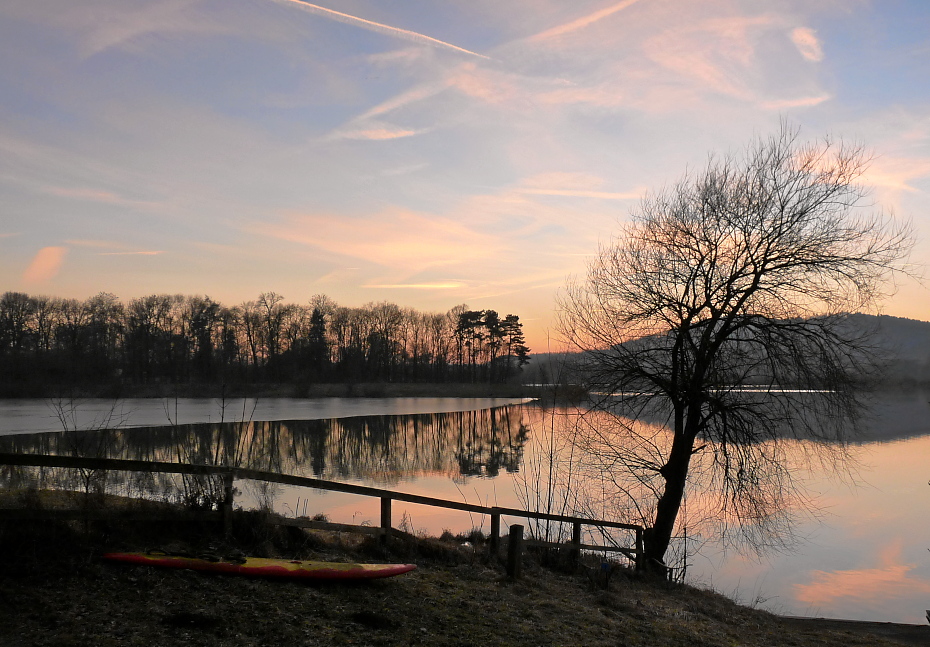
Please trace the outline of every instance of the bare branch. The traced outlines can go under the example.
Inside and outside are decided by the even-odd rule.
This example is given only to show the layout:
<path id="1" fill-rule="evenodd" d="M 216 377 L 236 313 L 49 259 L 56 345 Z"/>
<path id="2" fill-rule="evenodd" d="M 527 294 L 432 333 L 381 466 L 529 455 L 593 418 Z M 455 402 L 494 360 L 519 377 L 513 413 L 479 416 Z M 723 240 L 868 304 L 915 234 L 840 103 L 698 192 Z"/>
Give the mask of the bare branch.
<path id="1" fill-rule="evenodd" d="M 618 486 L 621 490 L 655 496 L 646 550 L 650 559 L 660 561 L 667 550 L 692 468 L 699 465 L 703 486 L 713 485 L 720 517 L 746 529 L 755 546 L 766 546 L 787 530 L 783 513 L 798 492 L 784 453 L 785 437 L 831 441 L 841 450 L 861 410 L 857 389 L 876 376 L 879 362 L 868 334 L 850 323 L 850 313 L 874 311 L 893 290 L 895 275 L 910 271 L 907 260 L 914 238 L 911 226 L 886 213 L 868 211 L 867 190 L 859 182 L 871 159 L 861 146 L 834 142 L 800 143 L 797 130 L 785 125 L 774 136 L 753 142 L 741 157 L 712 157 L 703 171 L 645 198 L 616 238 L 600 249 L 584 280 L 570 283 L 560 301 L 562 333 L 584 354 L 590 390 L 602 394 L 595 407 L 616 414 L 610 428 L 590 428 L 586 447 L 606 460 L 604 467 L 622 468 L 638 487 Z M 643 433 L 643 420 L 661 427 Z"/>

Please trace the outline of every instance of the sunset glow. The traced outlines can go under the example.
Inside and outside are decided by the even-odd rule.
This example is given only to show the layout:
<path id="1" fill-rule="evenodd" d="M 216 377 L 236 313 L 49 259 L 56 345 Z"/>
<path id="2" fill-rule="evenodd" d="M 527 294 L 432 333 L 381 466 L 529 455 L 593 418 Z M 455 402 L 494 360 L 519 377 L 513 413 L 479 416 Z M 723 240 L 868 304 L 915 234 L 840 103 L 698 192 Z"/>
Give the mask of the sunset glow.
<path id="1" fill-rule="evenodd" d="M 0 6 L 0 271 L 5 289 L 83 299 L 105 290 L 125 300 L 156 293 L 205 294 L 232 305 L 272 290 L 297 304 L 321 293 L 348 307 L 389 298 L 406 307 L 443 312 L 459 304 L 519 314 L 533 350 L 556 345 L 554 298 L 568 276 L 582 273 L 599 243 L 609 239 L 646 192 L 670 185 L 715 154 L 737 151 L 756 135 L 772 133 L 782 118 L 801 127 L 804 139 L 828 135 L 862 144 L 875 154 L 867 177 L 873 206 L 913 220 L 919 239 L 912 259 L 920 266 L 930 260 L 930 107 L 924 81 L 930 66 L 930 12 L 923 2 L 787 2 L 640 0 L 413 2 L 258 0 L 244 3 L 92 0 L 74 5 L 37 0 Z M 930 320 L 930 289 L 905 279 L 884 309 L 887 314 Z"/>

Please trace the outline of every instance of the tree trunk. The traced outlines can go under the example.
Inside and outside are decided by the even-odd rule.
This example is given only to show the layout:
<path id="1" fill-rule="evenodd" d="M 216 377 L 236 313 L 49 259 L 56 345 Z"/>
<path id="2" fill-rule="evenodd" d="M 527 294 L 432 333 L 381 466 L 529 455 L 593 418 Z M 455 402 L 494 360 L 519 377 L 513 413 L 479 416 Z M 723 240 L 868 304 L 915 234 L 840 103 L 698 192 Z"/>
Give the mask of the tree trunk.
<path id="1" fill-rule="evenodd" d="M 694 439 L 688 433 L 676 433 L 667 463 L 662 468 L 661 473 L 665 480 L 665 490 L 657 502 L 656 511 L 653 526 L 644 533 L 644 566 L 649 571 L 665 573 L 666 569 L 664 559 L 673 535 L 676 521 L 683 499 Z"/>

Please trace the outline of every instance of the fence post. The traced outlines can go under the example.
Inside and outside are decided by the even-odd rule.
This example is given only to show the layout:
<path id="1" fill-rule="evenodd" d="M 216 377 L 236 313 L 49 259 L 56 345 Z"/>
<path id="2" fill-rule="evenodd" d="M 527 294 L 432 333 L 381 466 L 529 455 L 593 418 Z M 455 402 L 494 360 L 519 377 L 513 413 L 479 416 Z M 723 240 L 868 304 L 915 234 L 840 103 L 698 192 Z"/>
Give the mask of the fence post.
<path id="1" fill-rule="evenodd" d="M 234 473 L 230 471 L 223 474 L 224 492 L 224 498 L 222 503 L 221 514 L 223 525 L 223 531 L 227 538 L 232 534 L 232 516 L 234 496 Z"/>
<path id="2" fill-rule="evenodd" d="M 635 570 L 640 571 L 642 570 L 644 565 L 643 560 L 644 549 L 643 536 L 643 528 L 636 528 L 636 545 L 635 552 L 636 556 L 635 563 Z"/>
<path id="3" fill-rule="evenodd" d="M 515 524 L 510 526 L 507 569 L 508 576 L 515 580 L 520 579 L 522 575 L 523 539 L 524 525 Z"/>
<path id="4" fill-rule="evenodd" d="M 500 513 L 492 511 L 491 515 L 489 545 L 490 551 L 490 555 L 495 558 L 498 555 L 500 542 L 500 527 L 501 517 Z"/>
<path id="5" fill-rule="evenodd" d="M 577 521 L 573 523 L 572 538 L 572 542 L 573 546 L 569 553 L 571 564 L 576 565 L 580 557 L 580 546 L 582 537 L 581 534 L 581 523 Z"/>
<path id="6" fill-rule="evenodd" d="M 382 542 L 386 543 L 390 535 L 392 526 L 391 513 L 391 497 L 381 497 L 381 518 L 382 538 Z"/>

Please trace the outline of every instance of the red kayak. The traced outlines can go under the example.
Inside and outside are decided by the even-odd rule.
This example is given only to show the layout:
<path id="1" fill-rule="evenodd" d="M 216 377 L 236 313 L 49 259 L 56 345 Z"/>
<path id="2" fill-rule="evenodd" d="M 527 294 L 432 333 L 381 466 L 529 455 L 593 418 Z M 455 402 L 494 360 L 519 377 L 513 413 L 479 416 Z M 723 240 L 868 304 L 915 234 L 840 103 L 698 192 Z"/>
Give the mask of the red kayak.
<path id="1" fill-rule="evenodd" d="M 249 576 L 315 580 L 354 580 L 390 577 L 414 570 L 416 566 L 412 564 L 370 564 L 327 562 L 250 557 L 234 560 L 226 560 L 210 557 L 195 557 L 157 553 L 129 552 L 125 553 L 105 553 L 103 559 L 131 564 L 195 570 L 209 572 Z"/>

